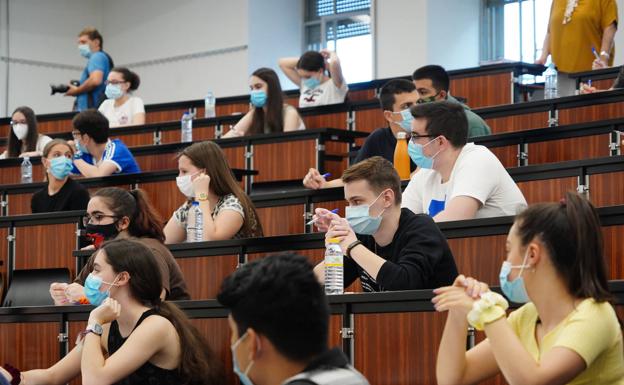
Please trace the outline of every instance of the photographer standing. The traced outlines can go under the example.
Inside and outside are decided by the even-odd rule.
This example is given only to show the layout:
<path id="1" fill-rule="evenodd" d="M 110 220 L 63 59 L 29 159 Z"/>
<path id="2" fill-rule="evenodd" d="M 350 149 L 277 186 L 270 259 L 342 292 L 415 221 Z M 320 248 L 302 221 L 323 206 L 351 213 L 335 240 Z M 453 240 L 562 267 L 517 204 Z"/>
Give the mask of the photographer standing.
<path id="1" fill-rule="evenodd" d="M 101 35 L 95 28 L 87 27 L 78 34 L 78 48 L 81 55 L 88 59 L 87 65 L 82 73 L 79 86 L 69 84 L 69 90 L 64 94 L 67 96 L 76 96 L 75 110 L 82 111 L 91 108 L 96 108 L 106 99 L 105 94 L 105 81 L 111 69 L 114 65 L 110 56 L 102 50 L 103 46 L 103 39 Z"/>

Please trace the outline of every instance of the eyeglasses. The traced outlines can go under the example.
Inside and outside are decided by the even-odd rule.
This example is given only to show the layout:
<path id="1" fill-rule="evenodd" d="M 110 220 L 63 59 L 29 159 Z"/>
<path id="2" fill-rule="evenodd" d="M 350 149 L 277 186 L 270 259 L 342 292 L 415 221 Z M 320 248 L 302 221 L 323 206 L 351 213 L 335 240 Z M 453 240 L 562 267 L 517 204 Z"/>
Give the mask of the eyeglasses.
<path id="1" fill-rule="evenodd" d="M 105 80 L 105 85 L 110 85 L 108 84 L 116 85 L 126 83 L 126 81 L 122 80 L 107 80 L 106 82 Z"/>
<path id="2" fill-rule="evenodd" d="M 73 138 L 80 138 L 82 134 L 78 131 L 72 131 L 71 134 Z"/>
<path id="3" fill-rule="evenodd" d="M 434 135 L 421 135 L 413 133 L 411 135 L 411 140 L 414 144 L 417 141 L 421 138 L 431 138 L 436 136 Z"/>
<path id="4" fill-rule="evenodd" d="M 27 121 L 23 120 L 25 121 L 16 121 L 12 120 L 8 123 L 12 126 L 18 124 L 27 124 Z"/>
<path id="5" fill-rule="evenodd" d="M 107 217 L 112 218 L 118 218 L 118 216 L 114 215 L 109 215 L 98 213 L 93 215 L 87 214 L 82 218 L 83 225 L 86 227 L 89 224 L 93 222 L 94 223 L 100 223 L 103 219 Z"/>

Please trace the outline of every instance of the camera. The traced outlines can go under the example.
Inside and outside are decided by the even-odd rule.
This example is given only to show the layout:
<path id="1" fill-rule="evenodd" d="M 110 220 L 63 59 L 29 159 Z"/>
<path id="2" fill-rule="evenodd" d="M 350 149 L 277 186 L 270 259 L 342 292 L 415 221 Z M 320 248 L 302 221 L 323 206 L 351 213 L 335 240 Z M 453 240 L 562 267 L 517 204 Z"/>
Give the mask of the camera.
<path id="1" fill-rule="evenodd" d="M 50 84 L 51 90 L 51 95 L 53 95 L 57 93 L 65 93 L 69 90 L 69 86 L 66 84 Z M 80 82 L 77 80 L 71 80 L 70 83 L 71 84 L 75 86 L 79 86 Z"/>

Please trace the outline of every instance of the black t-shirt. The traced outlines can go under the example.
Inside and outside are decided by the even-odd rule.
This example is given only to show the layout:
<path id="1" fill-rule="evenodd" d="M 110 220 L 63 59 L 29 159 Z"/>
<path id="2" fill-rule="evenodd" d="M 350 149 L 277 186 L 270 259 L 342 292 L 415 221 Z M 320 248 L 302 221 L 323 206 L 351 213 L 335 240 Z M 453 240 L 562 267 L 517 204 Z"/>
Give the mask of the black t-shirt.
<path id="1" fill-rule="evenodd" d="M 31 207 L 32 213 L 79 210 L 86 210 L 90 198 L 89 193 L 81 184 L 69 178 L 60 190 L 52 196 L 48 195 L 48 190 L 47 185 L 42 189 L 36 192 L 33 196 L 31 202 Z"/>
<path id="2" fill-rule="evenodd" d="M 383 247 L 376 244 L 372 235 L 356 235 L 369 250 L 388 261 L 382 265 L 376 281 L 351 258 L 345 256 L 344 263 L 344 286 L 347 287 L 359 277 L 365 292 L 381 291 L 431 289 L 452 284 L 458 273 L 454 258 L 444 236 L 430 216 L 423 214 L 415 214 L 407 208 L 402 208 L 398 228 L 391 243 Z"/>
<path id="3" fill-rule="evenodd" d="M 391 162 L 394 163 L 394 153 L 397 141 L 392 131 L 389 127 L 379 128 L 373 131 L 366 139 L 363 145 L 358 152 L 354 163 L 359 163 L 359 162 L 374 156 L 381 156 Z M 410 170 L 413 171 L 417 168 L 410 158 Z"/>

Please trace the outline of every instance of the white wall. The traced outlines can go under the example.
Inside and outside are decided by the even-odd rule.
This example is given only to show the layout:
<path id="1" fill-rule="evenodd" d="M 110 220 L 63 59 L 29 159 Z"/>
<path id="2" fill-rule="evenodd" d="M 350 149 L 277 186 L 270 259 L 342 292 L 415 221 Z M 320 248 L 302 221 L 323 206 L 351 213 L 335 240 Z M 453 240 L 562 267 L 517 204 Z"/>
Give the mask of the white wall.
<path id="1" fill-rule="evenodd" d="M 289 80 L 279 69 L 277 62 L 280 57 L 297 56 L 302 54 L 303 34 L 304 0 L 249 0 L 248 17 L 248 27 L 249 57 L 248 70 L 249 74 L 261 67 L 268 67 L 273 69 L 278 73 L 283 90 L 299 88 Z"/>
<path id="2" fill-rule="evenodd" d="M 106 4 L 103 32 L 107 41 L 104 47 L 111 53 L 116 64 L 124 65 L 136 63 L 129 67 L 141 76 L 141 86 L 137 93 L 147 103 L 165 102 L 203 98 L 208 89 L 212 90 L 217 97 L 236 95 L 246 92 L 248 30 L 247 25 L 247 0 L 108 0 Z M 232 52 L 222 53 L 218 51 L 232 49 Z M 194 54 L 200 57 L 179 57 Z"/>
<path id="3" fill-rule="evenodd" d="M 479 24 L 481 0 L 429 0 L 427 10 L 427 54 L 428 64 L 440 64 L 448 70 L 473 67 L 478 66 L 479 60 Z"/>
<path id="4" fill-rule="evenodd" d="M 376 0 L 374 9 L 376 41 L 376 78 L 384 78 L 411 74 L 418 67 L 427 64 L 427 26 L 429 22 L 427 18 L 428 0 Z"/>
<path id="5" fill-rule="evenodd" d="M 78 54 L 76 40 L 78 32 L 88 25 L 98 27 L 104 38 L 104 48 L 113 58 L 116 65 L 135 64 L 130 67 L 141 76 L 142 83 L 137 93 L 148 103 L 164 102 L 203 98 L 209 88 L 218 96 L 230 96 L 246 92 L 248 66 L 247 43 L 247 0 L 110 0 L 104 1 L 92 0 L 0 0 L 0 57 L 10 56 L 8 94 L 8 114 L 4 95 L 7 89 L 4 80 L 6 73 L 6 63 L 0 60 L 0 116 L 7 116 L 17 105 L 28 104 L 38 113 L 70 111 L 74 100 L 58 95 L 50 96 L 49 84 L 64 82 L 79 78 L 86 61 Z M 10 20 L 9 30 L 10 42 L 8 53 L 2 30 L 6 28 L 4 3 L 10 2 L 9 14 Z"/>

